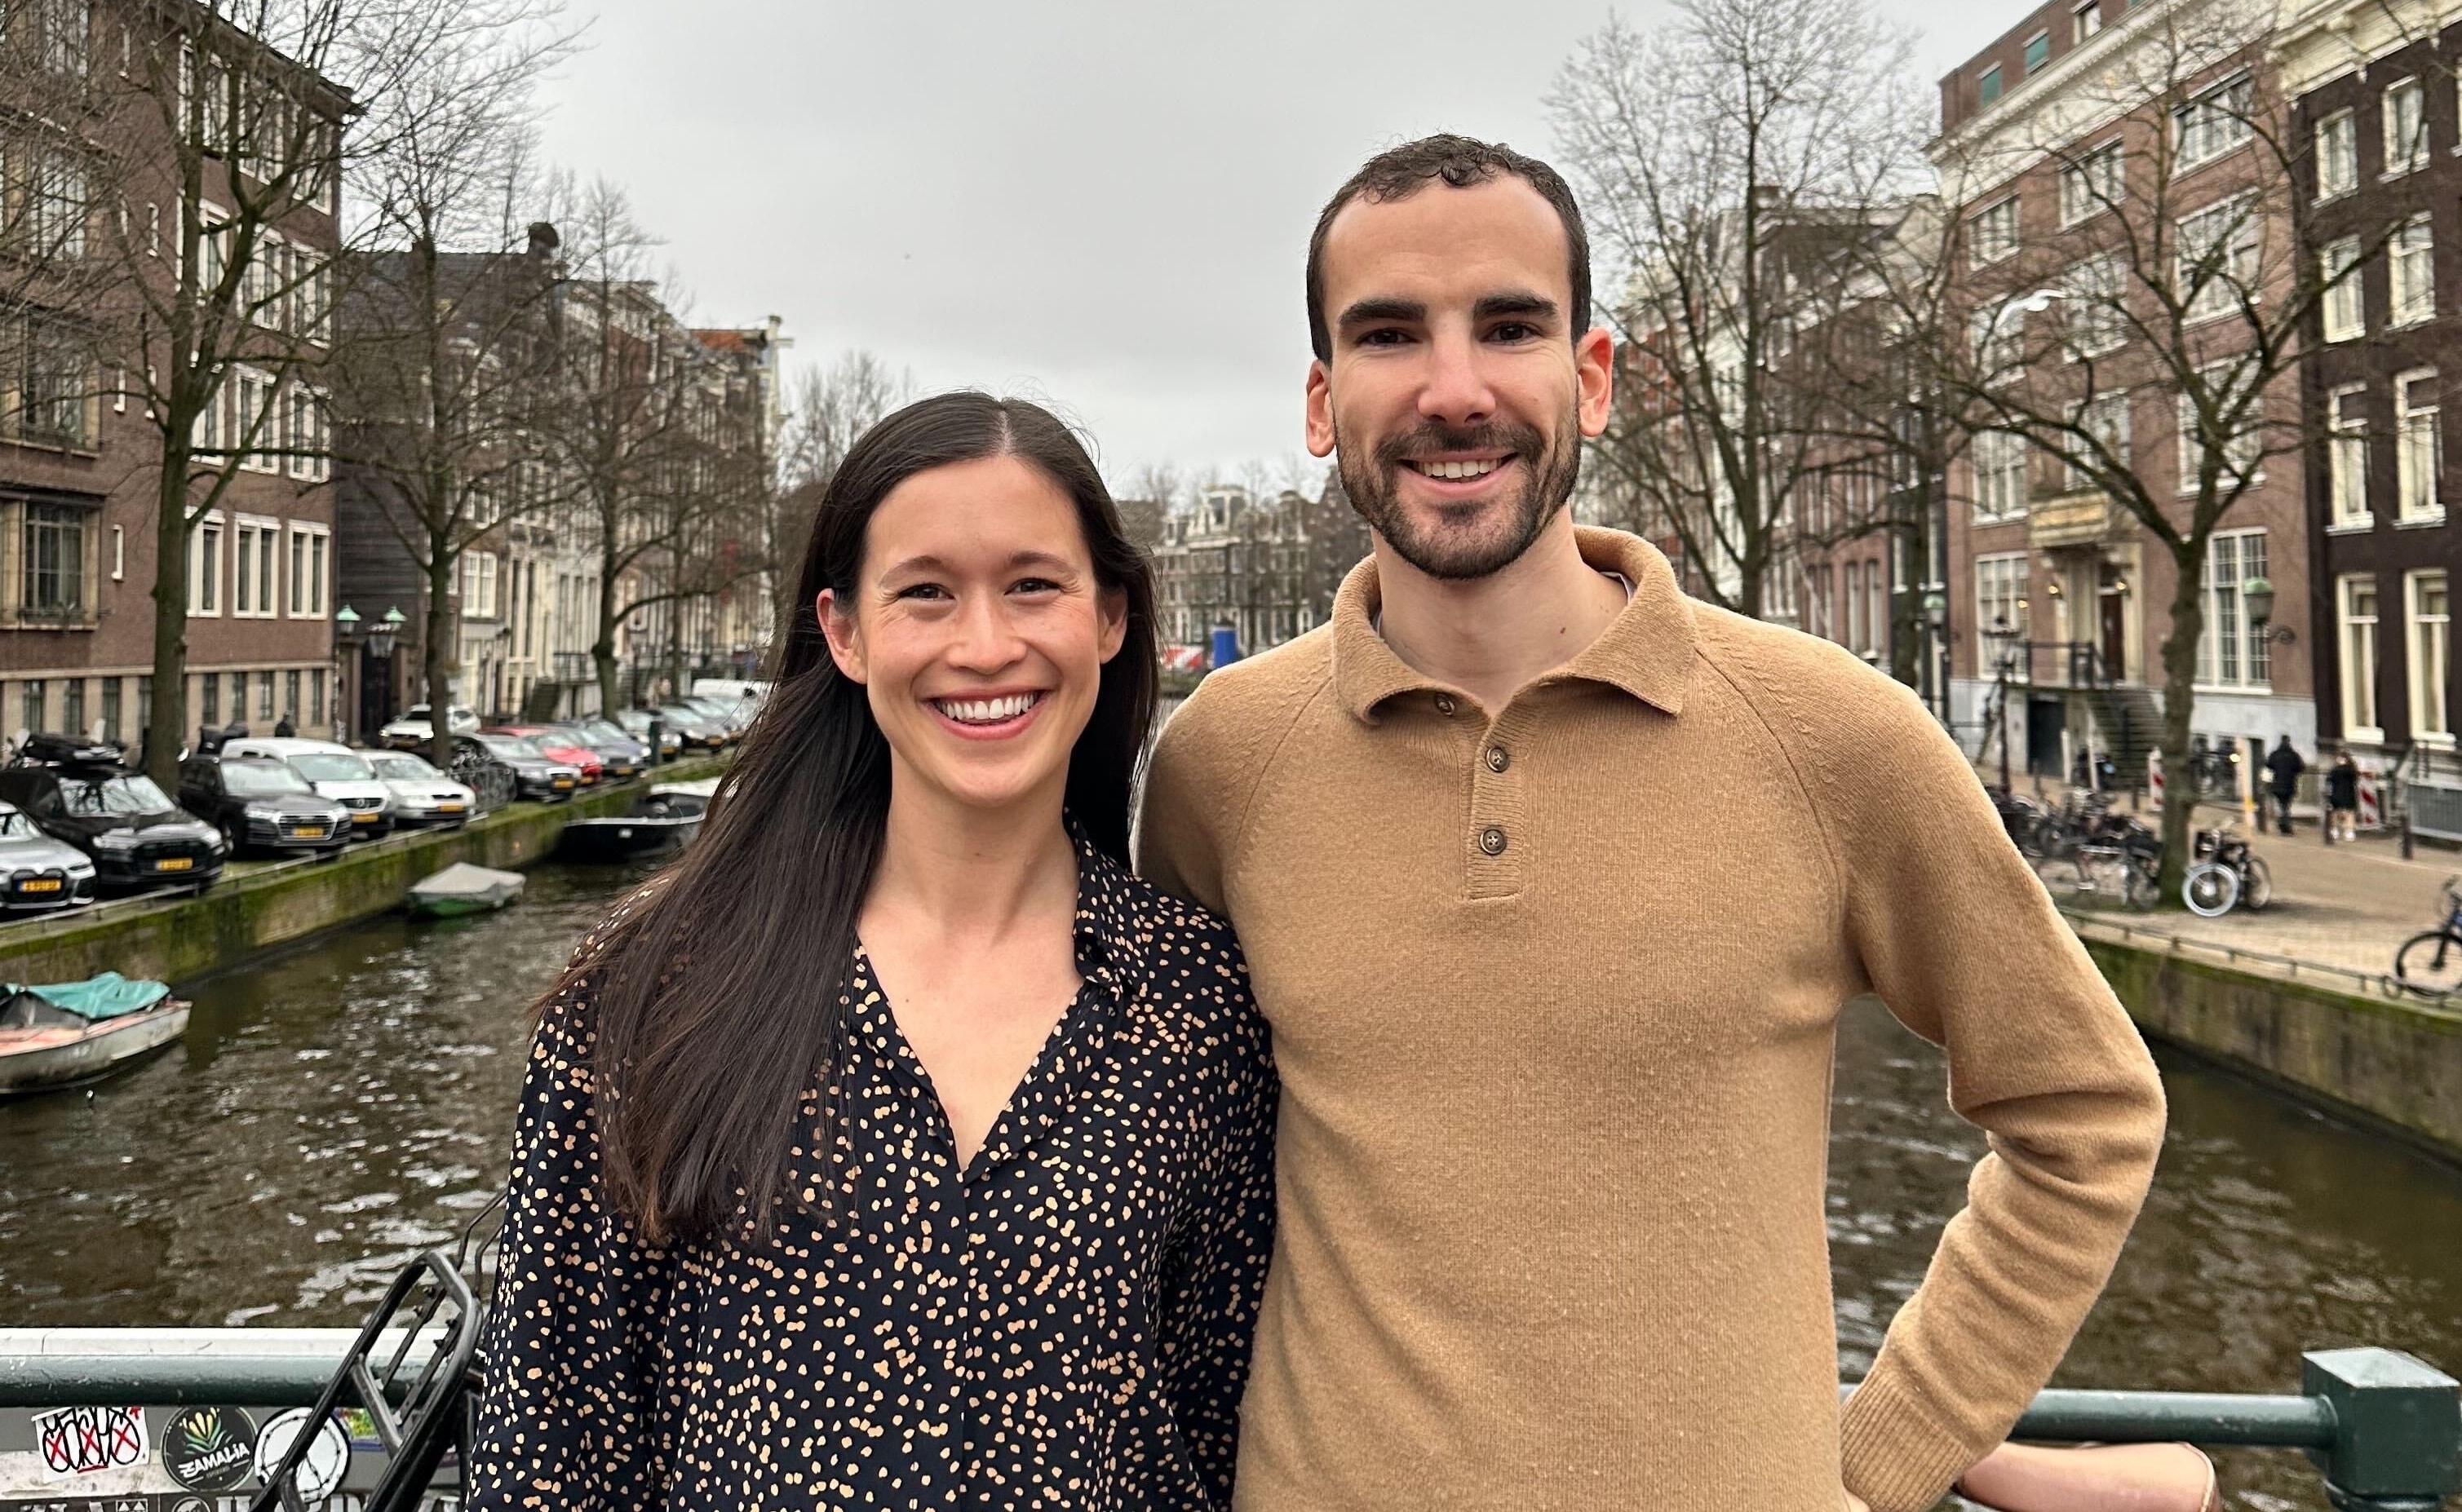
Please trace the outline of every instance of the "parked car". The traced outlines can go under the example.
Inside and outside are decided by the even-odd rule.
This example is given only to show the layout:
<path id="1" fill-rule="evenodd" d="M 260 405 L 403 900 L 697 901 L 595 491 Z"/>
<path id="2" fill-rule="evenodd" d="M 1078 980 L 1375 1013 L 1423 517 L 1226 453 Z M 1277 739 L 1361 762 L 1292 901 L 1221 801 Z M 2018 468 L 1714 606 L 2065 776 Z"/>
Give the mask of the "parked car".
<path id="1" fill-rule="evenodd" d="M 715 704 L 735 728 L 747 728 L 769 693 L 770 683 L 759 680 L 698 678 L 693 680 L 689 691 L 692 699 Z"/>
<path id="2" fill-rule="evenodd" d="M 619 727 L 644 744 L 645 751 L 651 724 L 658 717 L 649 709 L 626 709 L 613 717 Z M 659 741 L 661 759 L 672 759 L 680 754 L 683 743 L 682 734 L 670 723 L 662 723 Z"/>
<path id="3" fill-rule="evenodd" d="M 419 748 L 429 745 L 433 737 L 431 705 L 424 703 L 411 705 L 401 716 L 379 727 L 377 744 L 390 748 Z M 464 706 L 447 705 L 447 731 L 454 735 L 476 734 L 483 723 L 473 710 Z"/>
<path id="4" fill-rule="evenodd" d="M 396 823 L 402 827 L 444 826 L 457 827 L 467 822 L 479 807 L 474 790 L 437 769 L 421 755 L 402 751 L 367 751 L 361 753 L 392 794 Z"/>
<path id="5" fill-rule="evenodd" d="M 671 702 L 653 710 L 653 715 L 679 733 L 685 747 L 715 751 L 723 748 L 732 736 L 721 721 L 700 709 L 685 704 Z"/>
<path id="6" fill-rule="evenodd" d="M 96 892 L 97 865 L 76 848 L 47 834 L 26 814 L 10 804 L 0 803 L 0 908 L 11 913 L 31 913 L 59 909 L 91 901 Z"/>
<path id="7" fill-rule="evenodd" d="M 607 773 L 604 760 L 586 744 L 559 726 L 545 724 L 508 724 L 489 727 L 481 733 L 508 735 L 527 740 L 550 760 L 572 767 L 579 775 L 581 787 L 595 786 L 605 779 Z"/>
<path id="8" fill-rule="evenodd" d="M 547 801 L 569 800 L 579 786 L 580 774 L 577 767 L 550 759 L 531 742 L 522 737 L 483 732 L 463 738 L 514 771 L 518 797 Z"/>
<path id="9" fill-rule="evenodd" d="M 263 756 L 287 763 L 321 795 L 335 800 L 351 810 L 353 838 L 372 839 L 389 832 L 393 826 L 390 790 L 368 765 L 365 754 L 336 743 L 300 738 L 243 737 L 227 740 L 221 748 L 224 756 Z"/>
<path id="10" fill-rule="evenodd" d="M 703 697 L 696 695 L 676 698 L 670 702 L 697 711 L 725 731 L 730 743 L 739 740 L 751 724 L 752 710 L 738 701 Z"/>
<path id="11" fill-rule="evenodd" d="M 311 783 L 287 764 L 269 757 L 227 755 L 192 757 L 181 766 L 181 806 L 220 829 L 229 851 L 336 853 L 348 844 L 355 828 L 351 810 L 335 800 L 320 795 Z"/>
<path id="12" fill-rule="evenodd" d="M 581 740 L 606 763 L 608 775 L 615 778 L 630 777 L 638 773 L 650 763 L 646 737 L 637 739 L 614 723 L 599 719 L 583 719 L 567 722 L 561 726 Z"/>
<path id="13" fill-rule="evenodd" d="M 18 809 L 47 834 L 81 852 L 96 866 L 95 885 L 101 892 L 168 886 L 208 887 L 223 871 L 227 849 L 219 831 L 182 809 L 148 777 L 119 765 L 117 749 L 80 745 L 65 737 L 31 737 L 11 767 L 0 770 L 0 798 Z"/>

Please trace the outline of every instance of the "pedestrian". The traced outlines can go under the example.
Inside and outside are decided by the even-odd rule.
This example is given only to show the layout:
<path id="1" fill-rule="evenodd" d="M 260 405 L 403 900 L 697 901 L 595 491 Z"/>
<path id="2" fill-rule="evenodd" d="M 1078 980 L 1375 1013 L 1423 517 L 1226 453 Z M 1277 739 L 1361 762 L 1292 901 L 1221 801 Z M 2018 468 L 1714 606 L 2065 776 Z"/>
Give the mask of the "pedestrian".
<path id="1" fill-rule="evenodd" d="M 2293 832 L 2291 810 L 2299 780 L 2307 766 L 2293 745 L 2291 738 L 2287 733 L 2280 736 L 2278 745 L 2265 759 L 2269 784 L 2278 815 L 2278 833 L 2289 836 Z"/>
<path id="2" fill-rule="evenodd" d="M 819 499 L 778 680 L 691 850 L 592 935 L 542 1009 L 517 1122 L 516 1159 L 467 1505 L 475 1512 L 533 1508 L 1220 1508 L 1228 1502 L 1239 1401 L 1272 1231 L 1273 1073 L 1236 943 L 1223 924 L 1129 875 L 1129 799 L 1158 688 L 1152 580 L 1082 443 L 1045 409 L 956 393 L 924 400 L 881 421 L 850 449 Z"/>
<path id="3" fill-rule="evenodd" d="M 287 710 L 274 726 L 273 735 L 278 738 L 293 738 L 297 733 L 295 724 L 291 713 Z"/>
<path id="4" fill-rule="evenodd" d="M 1590 322 L 1587 241 L 1571 190 L 1544 162 L 1461 137 L 1433 137 L 1378 154 L 1325 205 L 1308 248 L 1306 435 L 1372 529 L 1372 554 L 1345 579 L 1327 626 L 1209 674 L 1161 732 L 1144 795 L 1140 857 L 1148 876 L 1230 918 L 1243 936 L 1283 1081 L 1277 1169 L 1281 1222 L 1242 1415 L 1235 1505 L 1246 1512 L 1423 1506 L 1918 1512 L 1962 1477 L 2026 1479 L 1998 1438 L 2050 1374 L 2107 1277 L 2150 1179 L 2164 1124 L 2159 1078 L 2133 1026 L 2010 842 L 1959 749 L 1906 689 L 1836 646 L 1687 600 L 1661 552 L 1637 536 L 1571 523 L 1580 448 L 1613 414 L 1613 342 Z M 1991 1137 L 1920 1288 L 1902 1306 L 1866 1379 L 1841 1406 L 1823 1197 L 1832 1038 L 1842 1004 L 1867 991 L 1947 1053 L 1954 1102 Z M 2212 1504 L 2211 1466 L 2177 1446 L 2147 1455 L 2174 1507 Z M 2106 1462 L 2073 1450 L 2051 1458 L 2054 1480 Z M 1698 794 L 1719 792 L 1721 823 L 1698 824 Z M 2028 1012 L 2006 1012 L 2008 983 L 2028 983 Z"/>
<path id="5" fill-rule="evenodd" d="M 2324 774 L 2324 787 L 2328 812 L 2327 817 L 2332 837 L 2343 840 L 2355 839 L 2360 770 L 2350 750 L 2345 747 L 2339 751 L 2336 760 Z"/>

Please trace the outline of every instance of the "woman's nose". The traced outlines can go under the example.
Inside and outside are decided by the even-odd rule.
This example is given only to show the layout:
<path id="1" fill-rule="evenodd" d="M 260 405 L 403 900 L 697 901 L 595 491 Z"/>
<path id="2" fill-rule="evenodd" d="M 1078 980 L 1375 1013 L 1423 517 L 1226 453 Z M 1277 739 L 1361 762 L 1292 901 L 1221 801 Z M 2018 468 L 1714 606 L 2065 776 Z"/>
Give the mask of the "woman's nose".
<path id="1" fill-rule="evenodd" d="M 1022 643 L 1004 600 L 998 594 L 971 597 L 961 609 L 950 656 L 952 663 L 971 671 L 994 671 L 1012 663 L 1022 656 Z"/>

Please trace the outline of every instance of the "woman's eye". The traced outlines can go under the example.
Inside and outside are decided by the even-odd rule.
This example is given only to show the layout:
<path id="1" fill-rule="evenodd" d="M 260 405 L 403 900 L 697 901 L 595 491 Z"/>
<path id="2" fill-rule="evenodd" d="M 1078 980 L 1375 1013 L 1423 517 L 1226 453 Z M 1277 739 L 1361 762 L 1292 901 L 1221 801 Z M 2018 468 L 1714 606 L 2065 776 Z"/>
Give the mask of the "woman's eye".
<path id="1" fill-rule="evenodd" d="M 947 597 L 946 592 L 939 585 L 929 583 L 914 584 L 898 591 L 894 596 L 899 599 L 941 599 Z"/>
<path id="2" fill-rule="evenodd" d="M 1013 586 L 1012 592 L 1035 594 L 1044 593 L 1054 593 L 1059 591 L 1059 585 L 1047 579 L 1036 578 L 1028 578 L 1021 580 Z"/>

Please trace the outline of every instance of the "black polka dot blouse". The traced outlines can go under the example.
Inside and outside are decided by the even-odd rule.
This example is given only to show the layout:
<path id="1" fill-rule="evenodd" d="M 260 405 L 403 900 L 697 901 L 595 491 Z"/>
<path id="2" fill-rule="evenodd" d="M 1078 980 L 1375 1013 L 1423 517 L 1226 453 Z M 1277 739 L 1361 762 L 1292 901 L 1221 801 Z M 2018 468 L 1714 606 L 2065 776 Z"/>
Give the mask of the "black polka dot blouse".
<path id="1" fill-rule="evenodd" d="M 963 1174 L 939 1105 L 860 954 L 850 975 L 851 1046 L 835 1169 L 856 1196 L 842 1220 L 790 1210 L 767 1243 L 714 1238 L 652 1247 L 603 1197 L 590 1064 L 592 1017 L 586 991 L 552 1004 L 535 1039 L 523 1097 L 499 1286 L 485 1328 L 486 1383 L 471 1477 L 470 1512 L 844 1508 L 1215 1508 L 1228 1505 L 1240 1399 L 1272 1234 L 1271 1142 L 1276 1092 L 1265 1030 L 1228 927 L 1144 885 L 1081 840 L 1077 951 L 1084 985 Z M 798 1187 L 823 1178 L 799 1149 Z"/>

